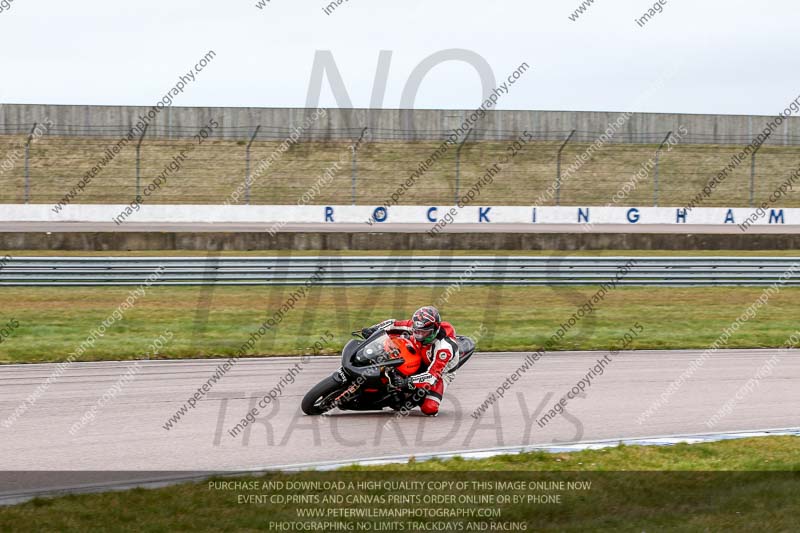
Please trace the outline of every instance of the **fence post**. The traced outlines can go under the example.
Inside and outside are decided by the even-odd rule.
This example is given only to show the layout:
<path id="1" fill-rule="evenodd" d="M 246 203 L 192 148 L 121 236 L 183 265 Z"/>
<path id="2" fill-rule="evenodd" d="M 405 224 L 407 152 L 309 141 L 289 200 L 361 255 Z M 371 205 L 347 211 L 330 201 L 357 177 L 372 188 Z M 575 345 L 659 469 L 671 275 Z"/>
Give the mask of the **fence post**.
<path id="1" fill-rule="evenodd" d="M 753 151 L 751 157 L 751 168 L 749 194 L 749 204 L 751 208 L 754 207 L 754 195 L 755 183 L 756 161 L 756 154 L 763 144 L 759 144 Z"/>
<path id="2" fill-rule="evenodd" d="M 670 130 L 658 148 L 655 155 L 655 165 L 654 188 L 654 206 L 657 207 L 659 200 L 659 168 L 660 154 L 662 149 L 664 145 L 671 137 L 673 132 Z"/>
<path id="3" fill-rule="evenodd" d="M 136 148 L 136 195 L 137 199 L 141 193 L 141 146 L 145 135 L 148 128 L 149 124 L 145 124 L 145 126 L 139 139 Z"/>
<path id="4" fill-rule="evenodd" d="M 557 160 L 557 166 L 556 189 L 556 205 L 559 206 L 560 205 L 561 183 L 561 159 L 562 153 L 564 149 L 575 133 L 577 131 L 573 129 L 560 147 L 558 151 Z"/>
<path id="5" fill-rule="evenodd" d="M 454 205 L 458 205 L 459 200 L 460 184 L 460 161 L 461 151 L 469 136 L 473 130 L 471 126 L 470 128 L 457 148 L 456 153 L 456 169 L 455 190 Z"/>
<path id="6" fill-rule="evenodd" d="M 252 179 L 250 169 L 251 171 L 251 146 L 262 126 L 258 124 L 250 139 L 246 147 L 246 165 L 245 188 L 245 193 L 246 205 L 250 205 L 250 199 L 251 183 Z"/>
<path id="7" fill-rule="evenodd" d="M 34 133 L 38 123 L 35 122 L 33 125 L 25 145 L 25 155 L 24 170 L 25 174 L 24 197 L 24 203 L 28 204 L 30 200 L 30 145 L 32 141 Z"/>
<path id="8" fill-rule="evenodd" d="M 359 140 L 352 144 L 353 150 L 352 157 L 351 180 L 351 199 L 352 205 L 356 205 L 357 187 L 357 152 L 361 142 L 369 128 L 365 126 L 362 130 Z"/>

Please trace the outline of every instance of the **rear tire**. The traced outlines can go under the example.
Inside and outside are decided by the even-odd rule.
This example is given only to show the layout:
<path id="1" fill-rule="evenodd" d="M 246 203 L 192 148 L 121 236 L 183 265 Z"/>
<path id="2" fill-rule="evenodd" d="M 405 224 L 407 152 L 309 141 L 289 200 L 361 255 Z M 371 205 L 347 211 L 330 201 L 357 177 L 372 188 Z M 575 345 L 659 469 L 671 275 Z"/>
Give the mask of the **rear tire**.
<path id="1" fill-rule="evenodd" d="M 302 411 L 307 415 L 315 416 L 320 415 L 330 410 L 332 407 L 324 407 L 325 400 L 338 393 L 343 392 L 346 388 L 348 384 L 343 384 L 337 381 L 332 377 L 328 377 L 312 388 L 304 397 L 301 403 Z"/>

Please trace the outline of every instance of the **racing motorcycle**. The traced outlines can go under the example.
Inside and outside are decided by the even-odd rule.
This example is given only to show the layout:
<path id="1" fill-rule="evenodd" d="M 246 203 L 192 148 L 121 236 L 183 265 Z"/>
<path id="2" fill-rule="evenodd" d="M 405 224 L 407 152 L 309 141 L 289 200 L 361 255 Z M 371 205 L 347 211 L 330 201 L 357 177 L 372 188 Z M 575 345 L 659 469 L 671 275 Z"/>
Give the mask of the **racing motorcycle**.
<path id="1" fill-rule="evenodd" d="M 358 330 L 351 333 L 360 339 L 351 339 L 343 348 L 340 369 L 311 389 L 302 400 L 301 407 L 306 415 L 320 415 L 335 408 L 357 411 L 380 410 L 388 407 L 398 411 L 420 406 L 425 397 L 409 386 L 411 376 L 418 372 L 423 364 L 422 348 L 405 335 L 378 330 L 365 339 Z M 458 363 L 444 372 L 443 379 L 454 373 L 470 359 L 476 348 L 475 342 L 467 336 L 457 336 L 456 340 L 459 347 L 460 358 Z"/>

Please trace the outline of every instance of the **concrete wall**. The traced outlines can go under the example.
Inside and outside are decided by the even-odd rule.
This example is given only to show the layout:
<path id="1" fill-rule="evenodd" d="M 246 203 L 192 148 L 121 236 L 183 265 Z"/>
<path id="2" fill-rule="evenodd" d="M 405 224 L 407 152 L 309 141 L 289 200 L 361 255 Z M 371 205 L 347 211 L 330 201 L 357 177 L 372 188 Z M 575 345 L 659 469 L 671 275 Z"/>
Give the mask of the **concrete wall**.
<path id="1" fill-rule="evenodd" d="M 363 127 L 370 127 L 370 139 L 376 141 L 398 138 L 397 130 L 408 131 L 402 137 L 411 140 L 440 139 L 449 131 L 459 126 L 472 111 L 447 110 L 345 109 L 331 109 L 306 132 L 305 138 L 319 140 L 347 137 L 356 138 Z M 190 136 L 214 117 L 222 126 L 215 135 L 233 139 L 247 139 L 257 125 L 262 125 L 260 139 L 284 139 L 292 128 L 301 126 L 305 118 L 313 114 L 314 110 L 294 108 L 204 108 L 170 107 L 164 109 L 151 124 L 148 137 Z M 747 144 L 773 117 L 756 116 L 634 113 L 620 129 L 614 140 L 624 142 L 660 142 L 668 131 L 678 131 L 682 125 L 690 134 L 681 142 Z M 43 122 L 46 117 L 55 123 L 53 134 L 85 134 L 87 127 L 109 127 L 111 132 L 127 131 L 136 124 L 139 116 L 147 113 L 150 107 L 7 104 L 0 107 L 0 133 L 27 133 L 34 122 Z M 481 122 L 471 140 L 510 138 L 510 133 L 527 129 L 540 139 L 561 140 L 573 129 L 583 132 L 575 141 L 591 141 L 621 116 L 619 112 L 541 111 L 491 111 Z M 792 137 L 800 144 L 800 118 L 788 118 L 768 144 L 793 144 Z M 342 128 L 350 128 L 350 132 L 342 132 Z"/>
<path id="2" fill-rule="evenodd" d="M 185 224 L 261 224 L 266 232 L 272 225 L 281 228 L 287 224 L 320 224 L 334 227 L 338 224 L 368 224 L 378 230 L 381 226 L 404 225 L 416 225 L 426 230 L 435 225 L 457 227 L 463 224 L 481 224 L 487 232 L 496 224 L 514 224 L 525 230 L 537 225 L 574 225 L 577 232 L 583 224 L 650 225 L 671 225 L 732 226 L 749 221 L 752 226 L 784 225 L 800 227 L 800 208 L 767 208 L 758 213 L 751 208 L 715 208 L 649 207 L 555 206 L 534 207 L 530 206 L 465 206 L 460 209 L 449 206 L 393 206 L 388 208 L 373 206 L 328 206 L 256 205 L 249 206 L 144 204 L 133 205 L 85 204 L 71 204 L 63 207 L 56 213 L 50 204 L 1 204 L 0 209 L 0 222 L 108 223 L 113 221 L 120 225 L 130 222 L 145 224 L 180 223 Z"/>
<path id="3" fill-rule="evenodd" d="M 0 250 L 124 251 L 185 250 L 200 252 L 211 250 L 247 251 L 252 250 L 534 250 L 559 250 L 566 251 L 589 250 L 777 250 L 800 249 L 800 235 L 785 234 L 672 234 L 502 233 L 491 234 L 459 233 L 446 233 L 433 237 L 425 233 L 281 233 L 271 236 L 265 233 L 205 233 L 143 232 L 94 232 L 78 233 L 0 232 Z"/>

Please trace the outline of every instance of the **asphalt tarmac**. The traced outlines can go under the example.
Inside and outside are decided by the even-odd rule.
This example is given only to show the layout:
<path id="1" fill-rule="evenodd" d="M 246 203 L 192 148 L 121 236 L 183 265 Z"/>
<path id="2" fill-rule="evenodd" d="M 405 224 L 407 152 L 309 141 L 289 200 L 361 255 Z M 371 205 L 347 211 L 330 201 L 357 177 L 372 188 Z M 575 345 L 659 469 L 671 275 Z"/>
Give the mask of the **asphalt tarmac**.
<path id="1" fill-rule="evenodd" d="M 307 417 L 299 409 L 301 398 L 312 386 L 338 368 L 338 357 L 315 357 L 304 363 L 297 357 L 241 359 L 167 430 L 169 420 L 216 372 L 221 360 L 152 361 L 128 362 L 73 363 L 59 376 L 55 364 L 0 366 L 0 501 L 15 501 L 28 495 L 75 488 L 90 483 L 111 488 L 141 479 L 175 481 L 205 472 L 250 471 L 395 456 L 430 454 L 534 444 L 795 427 L 800 426 L 800 357 L 792 350 L 722 350 L 708 356 L 696 370 L 688 373 L 702 350 L 624 352 L 609 359 L 601 375 L 594 376 L 579 397 L 567 400 L 564 413 L 542 421 L 547 412 L 607 354 L 603 352 L 558 352 L 546 354 L 504 390 L 503 396 L 479 416 L 476 410 L 524 363 L 526 353 L 477 353 L 448 388 L 439 416 L 430 419 L 415 411 L 400 419 L 393 411 L 359 413 L 335 411 L 331 416 Z M 744 395 L 740 390 L 771 359 L 771 371 Z M 255 421 L 232 437 L 231 430 L 255 407 Z M 710 427 L 706 422 L 733 399 L 733 409 Z M 32 406 L 25 401 L 41 384 L 46 386 Z M 23 404 L 27 406 L 16 419 L 9 418 Z M 272 390 L 277 401 L 261 401 Z M 667 392 L 675 380 L 682 384 L 675 391 Z"/>

